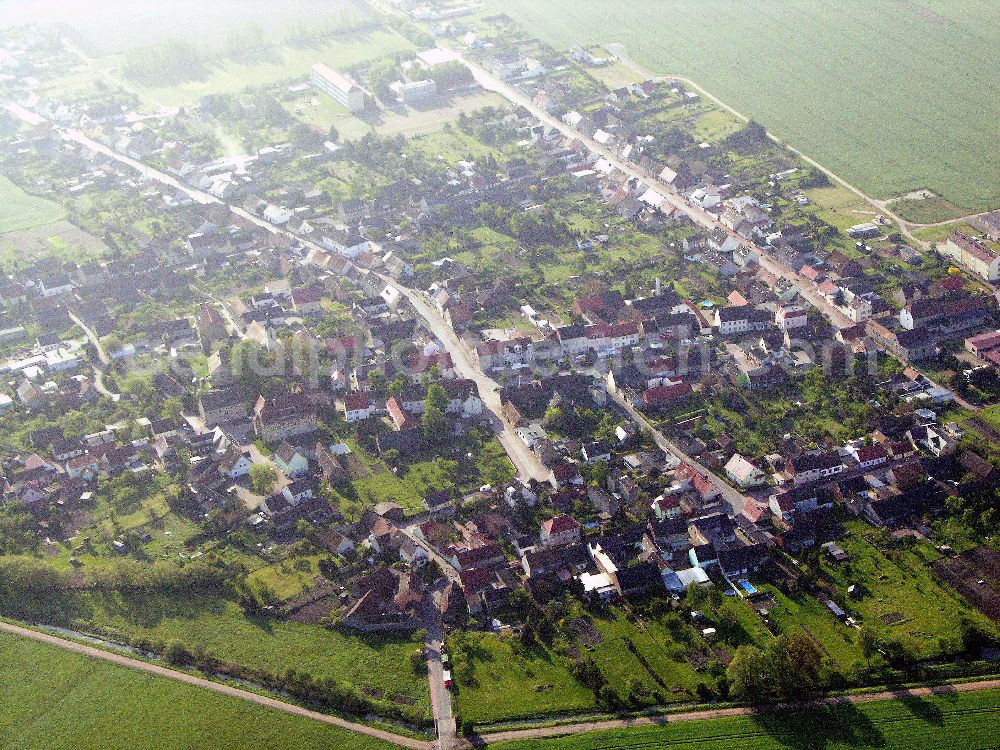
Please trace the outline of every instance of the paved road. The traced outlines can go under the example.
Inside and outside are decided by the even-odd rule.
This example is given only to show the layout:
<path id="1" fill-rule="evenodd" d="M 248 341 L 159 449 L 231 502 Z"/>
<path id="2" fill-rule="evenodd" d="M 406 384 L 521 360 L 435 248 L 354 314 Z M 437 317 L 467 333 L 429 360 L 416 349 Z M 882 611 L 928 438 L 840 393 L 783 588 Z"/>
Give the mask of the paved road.
<path id="1" fill-rule="evenodd" d="M 453 328 L 438 312 L 422 292 L 406 287 L 387 277 L 382 277 L 389 283 L 396 287 L 410 302 L 419 315 L 425 320 L 432 333 L 439 339 L 452 356 L 455 369 L 458 374 L 475 382 L 497 437 L 510 458 L 522 480 L 535 479 L 539 481 L 549 481 L 550 471 L 500 417 L 501 409 L 498 383 L 483 372 L 467 344 L 461 340 Z"/>
<path id="2" fill-rule="evenodd" d="M 442 660 L 443 646 L 442 622 L 440 612 L 435 602 L 435 597 L 440 595 L 442 586 L 428 592 L 425 598 L 425 625 L 427 636 L 425 649 L 428 668 L 428 679 L 432 708 L 438 735 L 438 750 L 451 750 L 457 745 L 457 728 L 453 712 L 451 691 L 445 686 L 443 677 L 444 667 Z"/>
<path id="3" fill-rule="evenodd" d="M 0 622 L 0 631 L 28 638 L 71 651 L 164 678 L 170 679 L 230 697 L 240 699 L 292 715 L 335 726 L 389 743 L 414 750 L 433 750 L 433 743 L 407 738 L 382 730 L 353 722 L 243 690 L 227 684 L 215 682 L 156 664 L 149 663 L 120 654 L 103 650 L 4 622 Z"/>
<path id="4" fill-rule="evenodd" d="M 691 456 L 687 454 L 668 438 L 649 420 L 616 392 L 608 389 L 609 395 L 633 420 L 638 426 L 649 430 L 660 448 L 667 453 L 675 456 L 681 461 L 687 463 L 707 477 L 720 492 L 723 498 L 730 507 L 733 515 L 739 514 L 742 510 L 747 499 L 744 495 L 723 480 Z"/>
<path id="5" fill-rule="evenodd" d="M 70 310 L 69 316 L 74 323 L 82 330 L 95 349 L 101 364 L 105 366 L 109 364 L 111 360 L 107 354 L 99 338 L 93 330 L 75 313 Z"/>
<path id="6" fill-rule="evenodd" d="M 521 740 L 557 737 L 614 729 L 750 715 L 757 713 L 773 713 L 796 712 L 822 706 L 857 704 L 897 699 L 1000 689 L 1000 680 L 986 681 L 888 691 L 833 697 L 797 704 L 784 704 L 762 708 L 750 707 L 736 707 L 693 711 L 662 716 L 642 717 L 627 719 L 598 721 L 579 724 L 514 730 L 483 735 L 474 744 L 478 746 Z"/>
<path id="7" fill-rule="evenodd" d="M 428 554 L 429 558 L 437 563 L 441 569 L 442 573 L 451 581 L 456 582 L 460 582 L 460 571 L 447 559 L 440 555 L 436 549 L 424 541 L 417 533 L 417 528 L 420 523 L 411 522 L 407 525 L 399 528 L 405 534 L 417 545 L 423 549 Z"/>

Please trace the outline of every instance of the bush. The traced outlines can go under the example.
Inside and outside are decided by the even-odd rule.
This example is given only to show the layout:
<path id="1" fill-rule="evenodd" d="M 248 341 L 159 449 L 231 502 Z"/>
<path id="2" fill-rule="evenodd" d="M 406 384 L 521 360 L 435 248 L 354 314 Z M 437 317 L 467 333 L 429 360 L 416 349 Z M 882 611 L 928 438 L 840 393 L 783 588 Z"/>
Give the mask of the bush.
<path id="1" fill-rule="evenodd" d="M 173 665 L 178 666 L 187 664 L 192 661 L 192 654 L 185 648 L 183 644 L 176 640 L 169 643 L 164 651 L 164 657 L 167 662 Z"/>

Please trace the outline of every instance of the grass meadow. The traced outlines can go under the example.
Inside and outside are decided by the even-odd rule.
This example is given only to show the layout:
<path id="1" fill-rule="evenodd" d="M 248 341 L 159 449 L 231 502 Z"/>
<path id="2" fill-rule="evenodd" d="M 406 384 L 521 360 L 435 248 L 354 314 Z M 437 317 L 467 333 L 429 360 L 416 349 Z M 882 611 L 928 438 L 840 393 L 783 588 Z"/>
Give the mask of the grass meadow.
<path id="1" fill-rule="evenodd" d="M 408 636 L 371 634 L 328 628 L 291 621 L 249 617 L 234 603 L 221 598 L 207 597 L 189 600 L 152 595 L 84 594 L 77 598 L 77 615 L 69 625 L 84 631 L 97 630 L 112 640 L 129 641 L 144 639 L 165 644 L 175 640 L 192 649 L 199 647 L 221 661 L 275 674 L 284 674 L 290 669 L 322 679 L 331 678 L 364 690 L 378 702 L 408 706 L 428 716 L 430 708 L 426 678 L 414 671 L 409 657 L 420 645 Z"/>
<path id="2" fill-rule="evenodd" d="M 942 642 L 954 642 L 959 639 L 959 624 L 963 616 L 987 624 L 984 617 L 937 579 L 928 563 L 941 556 L 924 542 L 910 549 L 890 547 L 883 550 L 878 545 L 878 534 L 861 521 L 850 521 L 845 524 L 848 532 L 838 543 L 851 557 L 847 563 L 836 564 L 824 559 L 821 564 L 823 574 L 841 591 L 852 583 L 862 584 L 862 595 L 847 602 L 847 610 L 864 622 L 872 624 L 886 633 L 908 639 L 920 658 L 932 658 L 942 653 Z"/>
<path id="3" fill-rule="evenodd" d="M 562 49 L 574 44 L 623 43 L 636 61 L 659 73 L 687 76 L 725 102 L 767 126 L 772 132 L 870 194 L 886 198 L 924 187 L 965 209 L 981 210 L 1000 205 L 1000 98 L 990 95 L 1000 70 L 996 49 L 1000 44 L 1000 30 L 994 0 L 926 0 L 920 4 L 896 0 L 846 0 L 836 3 L 806 0 L 790 3 L 750 0 L 735 5 L 727 0 L 639 0 L 625 4 L 609 0 L 548 0 L 492 0 L 491 6 L 512 16 L 530 31 Z"/>
<path id="4" fill-rule="evenodd" d="M 0 234 L 30 229 L 54 222 L 65 217 L 66 213 L 65 209 L 56 203 L 47 199 L 31 195 L 27 193 L 4 176 L 0 175 L 0 202 L 3 206 L 3 210 L 0 214 Z"/>
<path id="5" fill-rule="evenodd" d="M 0 745 L 6 750 L 154 750 L 216 747 L 231 750 L 312 750 L 323 746 L 342 750 L 389 750 L 392 745 L 345 730 L 163 678 L 153 676 L 9 634 L 0 634 L 0 682 L 5 686 L 0 711 Z"/>

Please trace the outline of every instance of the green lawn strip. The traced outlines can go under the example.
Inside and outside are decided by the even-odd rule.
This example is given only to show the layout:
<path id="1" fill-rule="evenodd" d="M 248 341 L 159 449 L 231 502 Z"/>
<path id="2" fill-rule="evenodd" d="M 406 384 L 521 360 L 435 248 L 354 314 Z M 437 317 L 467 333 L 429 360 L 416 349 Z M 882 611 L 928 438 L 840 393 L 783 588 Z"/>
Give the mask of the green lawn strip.
<path id="1" fill-rule="evenodd" d="M 353 685 L 358 689 L 371 688 L 383 695 L 375 701 L 393 705 L 392 696 L 402 696 L 419 712 L 426 715 L 430 708 L 425 678 L 414 671 L 409 658 L 418 644 L 407 636 L 368 634 L 347 630 L 332 629 L 287 620 L 251 619 L 234 603 L 217 597 L 183 600 L 158 596 L 95 594 L 80 595 L 77 614 L 70 623 L 72 627 L 84 631 L 95 629 L 111 637 L 131 641 L 142 639 L 168 644 L 175 639 L 190 650 L 200 646 L 210 655 L 222 661 L 282 676 L 290 669 L 322 679 L 329 678 Z"/>
<path id="2" fill-rule="evenodd" d="M 319 722 L 278 712 L 263 706 L 108 663 L 14 635 L 0 633 L 0 680 L 5 688 L 0 716 L 0 744 L 7 750 L 161 750 L 165 748 L 195 748 L 218 747 L 233 750 L 267 750 L 279 746 L 288 750 L 334 747 L 345 750 L 387 750 L 393 745 Z"/>
<path id="3" fill-rule="evenodd" d="M 1000 691 L 981 691 L 827 707 L 785 713 L 669 723 L 566 736 L 559 738 L 501 743 L 492 746 L 504 750 L 605 750 L 632 748 L 695 747 L 701 750 L 783 750 L 787 749 L 862 750 L 869 748 L 883 750 L 952 750 L 956 748 L 983 749 L 993 745 L 992 736 L 1000 709 Z"/>

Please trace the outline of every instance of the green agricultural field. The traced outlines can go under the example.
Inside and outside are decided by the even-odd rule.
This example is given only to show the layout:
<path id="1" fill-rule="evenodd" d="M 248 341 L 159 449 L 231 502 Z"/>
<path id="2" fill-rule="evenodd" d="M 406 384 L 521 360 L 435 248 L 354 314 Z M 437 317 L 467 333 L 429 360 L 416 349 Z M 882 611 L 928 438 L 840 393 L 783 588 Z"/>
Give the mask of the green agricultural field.
<path id="1" fill-rule="evenodd" d="M 925 187 L 962 208 L 979 210 L 1000 205 L 1000 98 L 987 95 L 1000 73 L 1000 32 L 994 0 L 847 0 L 843 2 L 746 0 L 735 6 L 728 0 L 638 0 L 624 5 L 613 0 L 502 0 L 492 0 L 491 8 L 507 13 L 526 28 L 563 50 L 572 44 L 621 43 L 636 61 L 656 72 L 686 76 L 739 111 L 761 122 L 778 136 L 870 194 L 885 198 Z"/>
<path id="2" fill-rule="evenodd" d="M 913 750 L 948 750 L 992 747 L 1000 705 L 1000 690 L 924 697 L 905 697 L 897 700 L 838 706 L 790 713 L 671 723 L 569 736 L 553 739 L 503 743 L 491 746 L 501 750 L 623 750 L 627 748 L 691 747 L 700 750 L 786 750 L 790 748 L 805 750 Z"/>
<path id="3" fill-rule="evenodd" d="M 4 207 L 0 215 L 0 234 L 22 230 L 27 230 L 60 220 L 66 215 L 66 210 L 52 201 L 31 195 L 27 193 L 4 176 L 0 175 L 0 203 Z"/>
<path id="4" fill-rule="evenodd" d="M 192 601 L 156 596 L 93 595 L 78 596 L 76 616 L 70 626 L 83 630 L 97 628 L 111 638 L 128 640 L 145 639 L 165 644 L 177 640 L 190 649 L 200 646 L 209 654 L 223 661 L 282 675 L 291 669 L 321 678 L 331 678 L 377 693 L 376 702 L 398 705 L 424 715 L 429 715 L 429 699 L 426 679 L 414 671 L 409 657 L 419 644 L 406 636 L 365 634 L 288 621 L 248 618 L 235 603 L 220 598 L 204 597 Z"/>
<path id="5" fill-rule="evenodd" d="M 0 711 L 0 745 L 7 750 L 153 750 L 218 747 L 230 750 L 267 750 L 278 747 L 288 750 L 312 750 L 323 746 L 343 750 L 389 750 L 389 744 L 325 724 L 293 716 L 241 700 L 119 666 L 9 634 L 0 634 L 0 681 L 4 686 L 4 697 Z"/>

